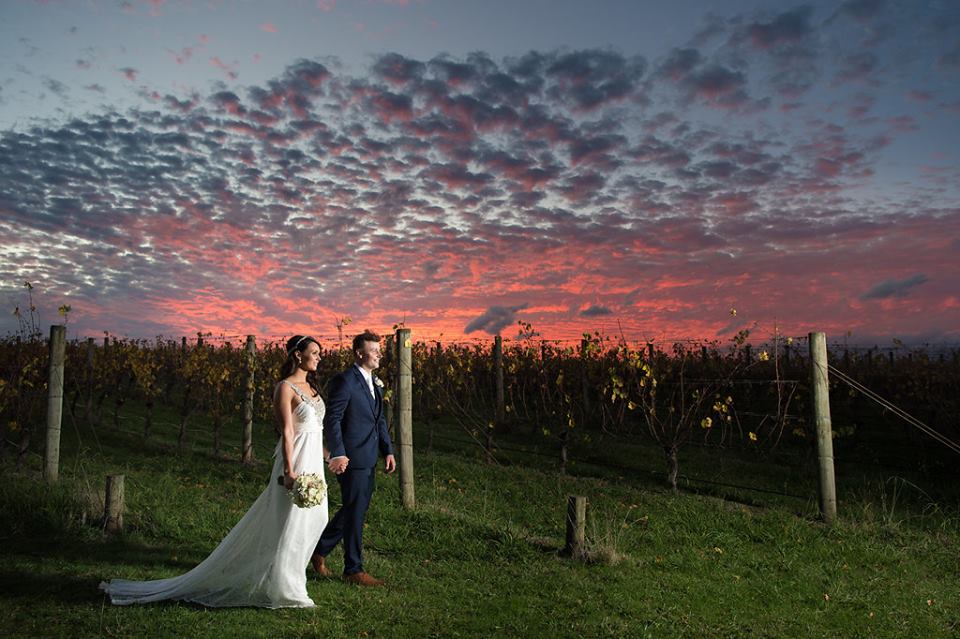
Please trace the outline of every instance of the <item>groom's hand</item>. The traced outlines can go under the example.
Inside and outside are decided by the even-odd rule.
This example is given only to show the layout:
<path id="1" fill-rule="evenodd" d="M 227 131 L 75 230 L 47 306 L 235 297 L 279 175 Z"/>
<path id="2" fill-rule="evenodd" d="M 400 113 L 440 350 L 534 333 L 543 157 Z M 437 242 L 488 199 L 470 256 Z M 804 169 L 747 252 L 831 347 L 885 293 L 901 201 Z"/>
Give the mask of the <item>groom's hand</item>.
<path id="1" fill-rule="evenodd" d="M 386 456 L 385 461 L 385 469 L 387 473 L 393 473 L 396 467 L 396 463 L 394 455 L 391 454 Z"/>

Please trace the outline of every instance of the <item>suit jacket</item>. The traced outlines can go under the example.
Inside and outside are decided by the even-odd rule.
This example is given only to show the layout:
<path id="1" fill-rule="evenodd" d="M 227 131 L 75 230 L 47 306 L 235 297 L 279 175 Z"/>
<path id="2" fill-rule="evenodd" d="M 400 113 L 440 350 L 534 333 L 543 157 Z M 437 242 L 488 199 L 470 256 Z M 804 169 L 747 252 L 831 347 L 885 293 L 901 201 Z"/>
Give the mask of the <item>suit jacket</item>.
<path id="1" fill-rule="evenodd" d="M 384 456 L 393 454 L 392 444 L 387 428 L 381 389 L 374 383 L 374 396 L 370 395 L 369 387 L 357 366 L 353 365 L 333 378 L 330 383 L 324 423 L 324 437 L 331 457 L 347 455 L 350 468 L 370 468 L 376 465 L 379 453 Z"/>

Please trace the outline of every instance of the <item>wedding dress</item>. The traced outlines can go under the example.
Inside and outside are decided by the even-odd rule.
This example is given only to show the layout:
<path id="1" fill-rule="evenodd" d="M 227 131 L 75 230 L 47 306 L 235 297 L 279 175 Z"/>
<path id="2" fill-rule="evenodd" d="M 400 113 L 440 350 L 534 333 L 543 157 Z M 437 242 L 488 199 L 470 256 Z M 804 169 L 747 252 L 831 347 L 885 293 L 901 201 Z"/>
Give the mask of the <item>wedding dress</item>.
<path id="1" fill-rule="evenodd" d="M 190 571 L 177 577 L 148 581 L 111 580 L 98 586 L 109 595 L 113 604 L 122 605 L 170 600 L 194 602 L 210 607 L 253 606 L 270 608 L 315 606 L 306 591 L 306 566 L 328 520 L 328 500 L 311 508 L 301 508 L 293 504 L 285 488 L 276 479 L 283 474 L 282 437 L 274 452 L 275 459 L 267 487 L 241 519 L 206 559 Z M 293 412 L 295 432 L 292 467 L 297 474 L 314 473 L 323 475 L 322 424 L 325 408 L 322 398 L 310 399 L 291 384 L 301 400 Z"/>

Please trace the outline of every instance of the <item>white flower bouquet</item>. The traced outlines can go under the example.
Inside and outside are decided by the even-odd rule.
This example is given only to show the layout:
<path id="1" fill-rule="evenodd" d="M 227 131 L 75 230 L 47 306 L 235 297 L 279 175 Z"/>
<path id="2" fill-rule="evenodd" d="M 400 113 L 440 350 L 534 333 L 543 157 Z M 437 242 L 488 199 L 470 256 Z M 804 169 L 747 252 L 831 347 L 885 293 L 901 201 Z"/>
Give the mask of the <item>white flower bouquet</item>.
<path id="1" fill-rule="evenodd" d="M 321 474 L 300 474 L 294 481 L 294 485 L 288 492 L 291 499 L 295 505 L 301 508 L 308 508 L 321 505 L 326 497 L 327 487 L 325 480 Z"/>

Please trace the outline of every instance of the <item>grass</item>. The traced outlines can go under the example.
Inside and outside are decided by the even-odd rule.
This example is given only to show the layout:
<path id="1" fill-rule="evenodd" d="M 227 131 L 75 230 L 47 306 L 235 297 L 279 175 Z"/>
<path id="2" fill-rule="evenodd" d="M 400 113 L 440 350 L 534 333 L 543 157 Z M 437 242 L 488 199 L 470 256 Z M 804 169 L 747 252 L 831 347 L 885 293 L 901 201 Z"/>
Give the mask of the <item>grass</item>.
<path id="1" fill-rule="evenodd" d="M 366 533 L 366 565 L 373 574 L 388 579 L 387 588 L 365 590 L 310 576 L 308 591 L 319 607 L 311 610 L 209 609 L 176 603 L 127 607 L 112 607 L 96 588 L 100 580 L 111 578 L 161 578 L 183 573 L 205 557 L 253 501 L 267 480 L 273 435 L 258 429 L 257 463 L 238 464 L 237 425 L 230 428 L 223 458 L 213 458 L 204 428 L 192 432 L 191 451 L 176 453 L 174 417 L 158 414 L 154 440 L 145 444 L 139 434 L 139 416 L 131 413 L 121 431 L 64 425 L 60 486 L 51 488 L 40 482 L 37 457 L 18 475 L 9 459 L 0 460 L 4 481 L 0 491 L 0 635 L 24 637 L 148 636 L 329 637 L 948 637 L 960 634 L 960 525 L 954 508 L 925 500 L 906 483 L 885 482 L 841 501 L 841 521 L 831 529 L 816 522 L 813 501 L 757 507 L 702 494 L 671 495 L 647 476 L 594 472 L 584 477 L 563 476 L 521 464 L 487 465 L 473 451 L 447 446 L 416 454 L 417 509 L 409 513 L 400 507 L 397 477 L 380 474 Z M 561 557 L 567 494 L 588 496 L 588 533 L 592 562 L 578 562 Z M 117 538 L 104 537 L 96 526 L 104 474 L 126 474 L 126 532 Z M 339 550 L 330 558 L 335 569 L 340 566 Z"/>

